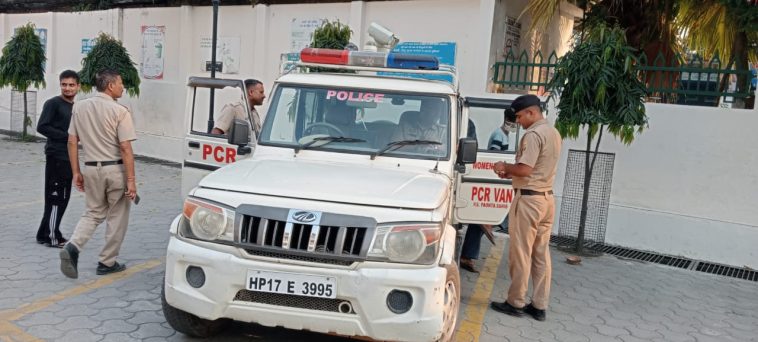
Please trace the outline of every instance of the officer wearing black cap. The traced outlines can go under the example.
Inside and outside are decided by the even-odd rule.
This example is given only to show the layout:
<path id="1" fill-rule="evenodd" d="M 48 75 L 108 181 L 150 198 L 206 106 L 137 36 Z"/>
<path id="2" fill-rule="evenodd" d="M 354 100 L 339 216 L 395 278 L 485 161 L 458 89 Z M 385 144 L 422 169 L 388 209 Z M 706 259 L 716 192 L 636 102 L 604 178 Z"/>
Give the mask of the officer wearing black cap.
<path id="1" fill-rule="evenodd" d="M 512 179 L 515 195 L 509 214 L 509 274 L 512 279 L 505 302 L 492 302 L 491 306 L 494 310 L 514 316 L 522 316 L 525 312 L 540 321 L 545 320 L 545 311 L 548 305 L 551 279 L 551 265 L 548 245 L 555 214 L 555 203 L 552 189 L 561 150 L 561 138 L 558 132 L 543 116 L 539 97 L 532 95 L 523 95 L 514 100 L 511 105 L 516 121 L 525 131 L 521 139 L 514 164 L 499 162 L 495 164 L 494 170 L 499 177 Z M 533 283 L 533 291 L 531 303 L 525 302 L 530 277 Z"/>

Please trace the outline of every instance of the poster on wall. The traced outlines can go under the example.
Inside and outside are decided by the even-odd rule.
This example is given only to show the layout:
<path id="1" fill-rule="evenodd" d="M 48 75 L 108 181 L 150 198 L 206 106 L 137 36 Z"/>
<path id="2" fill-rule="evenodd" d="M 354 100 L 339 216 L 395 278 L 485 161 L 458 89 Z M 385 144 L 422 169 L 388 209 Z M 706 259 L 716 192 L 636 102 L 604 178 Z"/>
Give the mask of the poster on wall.
<path id="1" fill-rule="evenodd" d="M 216 49 L 216 63 L 217 67 L 216 71 L 226 74 L 235 74 L 239 73 L 240 61 L 240 37 L 218 37 Z M 203 71 L 211 71 L 211 54 L 212 42 L 211 38 L 201 38 L 200 47 L 203 52 L 204 58 L 201 67 Z"/>
<path id="2" fill-rule="evenodd" d="M 47 39 L 48 33 L 46 28 L 35 28 L 35 33 L 40 39 L 42 46 L 46 53 Z"/>
<path id="3" fill-rule="evenodd" d="M 512 50 L 514 56 L 517 56 L 520 51 L 521 29 L 521 23 L 519 23 L 517 18 L 513 17 L 507 16 L 505 21 L 505 36 L 503 56 L 507 56 L 508 52 Z"/>
<path id="4" fill-rule="evenodd" d="M 392 52 L 397 53 L 408 54 L 427 55 L 437 57 L 440 65 L 444 65 L 455 66 L 456 60 L 456 42 L 401 42 L 392 49 Z M 444 80 L 448 82 L 452 82 L 452 77 L 445 75 L 432 75 L 410 74 L 404 74 L 379 72 L 378 75 L 401 75 L 405 77 L 409 77 L 439 80 Z"/>
<path id="5" fill-rule="evenodd" d="M 87 55 L 92 49 L 95 44 L 95 38 L 82 38 L 81 41 L 81 54 L 83 55 Z"/>
<path id="6" fill-rule="evenodd" d="M 143 78 L 148 79 L 154 79 L 158 80 L 163 79 L 164 69 L 165 26 L 141 26 L 142 38 L 142 43 L 141 50 L 142 54 L 141 67 L 141 73 Z"/>
<path id="7" fill-rule="evenodd" d="M 46 56 L 47 56 L 47 41 L 48 33 L 46 28 L 35 28 L 35 32 L 36 34 L 40 39 L 40 41 Z M 43 65 L 43 70 L 47 69 L 46 68 L 46 62 L 44 62 Z"/>
<path id="8" fill-rule="evenodd" d="M 312 37 L 315 30 L 322 25 L 325 19 L 303 19 L 293 18 L 291 22 L 290 43 L 289 52 L 299 52 L 304 48 L 308 47 L 312 41 Z"/>

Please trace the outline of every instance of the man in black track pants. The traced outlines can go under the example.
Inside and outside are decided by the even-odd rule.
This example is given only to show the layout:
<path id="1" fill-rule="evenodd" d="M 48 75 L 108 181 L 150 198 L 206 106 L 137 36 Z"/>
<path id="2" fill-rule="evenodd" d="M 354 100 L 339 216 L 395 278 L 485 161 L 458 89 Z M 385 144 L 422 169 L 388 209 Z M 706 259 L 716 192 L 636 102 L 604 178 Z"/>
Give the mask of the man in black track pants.
<path id="1" fill-rule="evenodd" d="M 67 150 L 68 131 L 74 99 L 80 88 L 79 76 L 75 71 L 67 70 L 61 73 L 59 77 L 61 90 L 61 94 L 46 101 L 43 108 L 37 127 L 37 131 L 48 139 L 45 148 L 46 159 L 45 174 L 45 200 L 43 217 L 36 235 L 36 241 L 40 244 L 50 247 L 62 248 L 67 241 L 62 235 L 60 228 L 60 223 L 70 198 L 72 182 L 72 173 Z"/>

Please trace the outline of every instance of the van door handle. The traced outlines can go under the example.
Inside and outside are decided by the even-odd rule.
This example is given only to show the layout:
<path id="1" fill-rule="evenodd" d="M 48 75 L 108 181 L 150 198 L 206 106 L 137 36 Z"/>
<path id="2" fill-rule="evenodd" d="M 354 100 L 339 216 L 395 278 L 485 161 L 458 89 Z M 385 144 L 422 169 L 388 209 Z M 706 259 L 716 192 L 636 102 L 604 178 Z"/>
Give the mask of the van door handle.
<path id="1" fill-rule="evenodd" d="M 188 146 L 191 148 L 200 148 L 200 146 L 199 142 L 191 141 L 188 144 Z"/>

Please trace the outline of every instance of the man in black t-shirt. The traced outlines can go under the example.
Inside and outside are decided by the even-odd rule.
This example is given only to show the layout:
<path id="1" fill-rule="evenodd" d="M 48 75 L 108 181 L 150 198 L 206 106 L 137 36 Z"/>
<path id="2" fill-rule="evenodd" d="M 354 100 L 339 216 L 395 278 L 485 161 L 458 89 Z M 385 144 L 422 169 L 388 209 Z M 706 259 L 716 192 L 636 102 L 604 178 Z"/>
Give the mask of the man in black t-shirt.
<path id="1" fill-rule="evenodd" d="M 61 89 L 61 95 L 51 98 L 45 102 L 37 127 L 37 131 L 48 139 L 45 148 L 46 159 L 45 176 L 45 201 L 43 217 L 36 235 L 36 241 L 40 244 L 50 247 L 62 248 L 67 241 L 59 230 L 60 223 L 69 201 L 72 182 L 72 173 L 67 150 L 68 130 L 71 118 L 74 99 L 80 88 L 79 77 L 75 71 L 67 70 L 61 73 L 59 77 Z"/>

